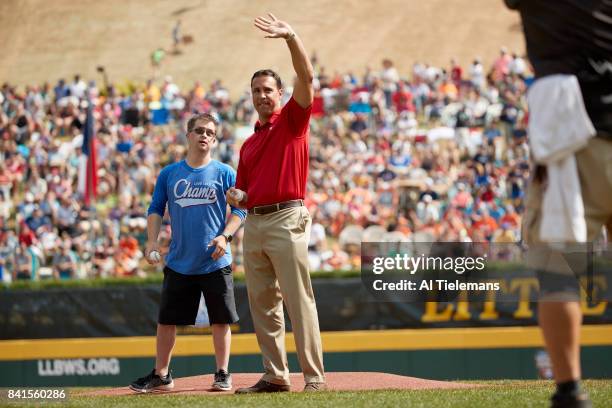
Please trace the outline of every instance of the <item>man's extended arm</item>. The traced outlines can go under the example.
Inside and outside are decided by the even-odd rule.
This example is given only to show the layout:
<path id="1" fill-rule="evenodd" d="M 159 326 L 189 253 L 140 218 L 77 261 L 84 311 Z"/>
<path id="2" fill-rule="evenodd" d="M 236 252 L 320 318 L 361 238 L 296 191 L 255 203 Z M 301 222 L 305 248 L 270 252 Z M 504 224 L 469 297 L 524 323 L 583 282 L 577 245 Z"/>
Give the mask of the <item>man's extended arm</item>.
<path id="1" fill-rule="evenodd" d="M 254 23 L 256 27 L 269 34 L 266 38 L 281 38 L 285 39 L 290 50 L 293 66 L 297 76 L 297 80 L 294 87 L 293 93 L 293 97 L 298 104 L 304 108 L 310 106 L 313 100 L 314 93 L 312 83 L 314 76 L 314 70 L 310 60 L 302 42 L 295 32 L 288 23 L 277 19 L 270 12 L 267 17 L 257 17 Z"/>

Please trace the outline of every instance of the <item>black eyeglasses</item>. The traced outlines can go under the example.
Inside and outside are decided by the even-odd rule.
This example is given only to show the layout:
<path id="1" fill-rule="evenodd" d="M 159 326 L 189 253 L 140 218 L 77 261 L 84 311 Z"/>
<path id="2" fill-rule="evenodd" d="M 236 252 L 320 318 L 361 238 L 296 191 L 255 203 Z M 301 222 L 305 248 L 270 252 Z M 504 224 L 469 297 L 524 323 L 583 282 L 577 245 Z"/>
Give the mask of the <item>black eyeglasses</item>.
<path id="1" fill-rule="evenodd" d="M 216 136 L 216 132 L 208 128 L 203 127 L 193 128 L 192 132 L 196 133 L 198 135 L 203 136 L 201 135 L 206 135 L 207 138 L 213 138 Z"/>

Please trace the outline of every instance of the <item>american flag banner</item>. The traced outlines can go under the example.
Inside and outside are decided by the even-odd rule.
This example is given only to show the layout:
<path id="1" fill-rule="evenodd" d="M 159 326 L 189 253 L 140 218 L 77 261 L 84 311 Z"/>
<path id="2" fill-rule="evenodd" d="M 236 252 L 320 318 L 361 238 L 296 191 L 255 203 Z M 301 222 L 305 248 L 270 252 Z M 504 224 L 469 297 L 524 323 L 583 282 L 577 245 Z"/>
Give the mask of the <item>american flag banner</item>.
<path id="1" fill-rule="evenodd" d="M 97 188 L 97 175 L 96 154 L 95 121 L 93 115 L 93 105 L 90 99 L 88 102 L 86 118 L 83 135 L 82 154 L 80 160 L 78 184 L 78 191 L 83 196 L 85 204 L 88 205 L 96 198 Z"/>

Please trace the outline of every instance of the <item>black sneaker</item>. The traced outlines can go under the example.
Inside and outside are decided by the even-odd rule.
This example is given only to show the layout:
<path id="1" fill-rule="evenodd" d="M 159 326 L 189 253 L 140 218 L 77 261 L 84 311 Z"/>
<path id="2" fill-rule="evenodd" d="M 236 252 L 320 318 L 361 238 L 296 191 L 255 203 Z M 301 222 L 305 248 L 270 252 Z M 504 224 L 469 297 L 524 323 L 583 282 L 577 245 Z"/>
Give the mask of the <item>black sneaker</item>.
<path id="1" fill-rule="evenodd" d="M 573 394 L 566 395 L 554 394 L 551 399 L 551 408 L 592 408 L 592 403 L 588 396 L 587 392 L 581 391 L 580 392 Z"/>
<path id="2" fill-rule="evenodd" d="M 155 391 L 165 391 L 173 389 L 174 385 L 172 377 L 170 371 L 165 377 L 161 377 L 155 373 L 155 369 L 153 369 L 151 373 L 144 377 L 138 379 L 129 385 L 130 389 L 137 392 L 144 393 Z"/>
<path id="3" fill-rule="evenodd" d="M 231 375 L 226 370 L 221 369 L 214 373 L 214 380 L 212 388 L 218 390 L 227 391 L 232 389 L 232 380 Z"/>

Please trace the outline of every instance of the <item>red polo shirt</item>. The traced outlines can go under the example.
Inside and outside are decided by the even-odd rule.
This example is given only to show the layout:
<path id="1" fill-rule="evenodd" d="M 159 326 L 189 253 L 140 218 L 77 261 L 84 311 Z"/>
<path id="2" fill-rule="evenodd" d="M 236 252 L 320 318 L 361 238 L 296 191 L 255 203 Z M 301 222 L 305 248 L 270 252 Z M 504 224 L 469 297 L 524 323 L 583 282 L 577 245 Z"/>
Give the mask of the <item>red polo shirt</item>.
<path id="1" fill-rule="evenodd" d="M 273 114 L 269 122 L 263 125 L 258 121 L 255 126 L 255 133 L 247 139 L 241 147 L 239 163 L 237 173 L 236 188 L 247 192 L 248 196 L 247 208 L 297 199 L 304 199 L 308 174 L 309 160 L 309 121 L 311 114 L 311 106 L 303 109 L 292 97 L 281 110 Z"/>

